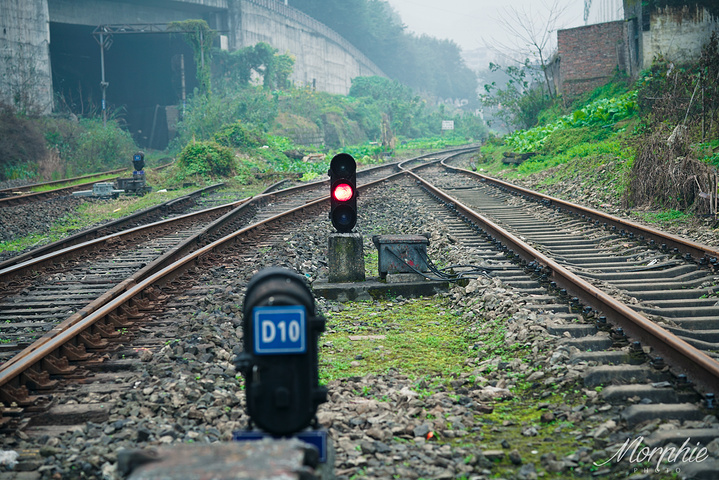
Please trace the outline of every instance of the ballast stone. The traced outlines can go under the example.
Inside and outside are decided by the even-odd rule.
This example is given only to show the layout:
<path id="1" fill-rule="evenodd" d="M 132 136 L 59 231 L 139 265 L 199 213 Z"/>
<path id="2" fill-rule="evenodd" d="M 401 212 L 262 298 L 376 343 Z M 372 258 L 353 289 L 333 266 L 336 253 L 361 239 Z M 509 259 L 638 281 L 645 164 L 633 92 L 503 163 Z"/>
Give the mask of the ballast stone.
<path id="1" fill-rule="evenodd" d="M 317 478 L 314 472 L 316 461 L 316 450 L 307 444 L 296 439 L 267 440 L 245 442 L 220 442 L 207 445 L 177 445 L 155 451 L 145 450 L 124 453 L 125 460 L 122 466 L 130 475 L 127 480 L 198 480 L 209 478 L 224 480 L 280 479 L 284 480 Z M 134 457 L 137 464 L 133 464 Z"/>

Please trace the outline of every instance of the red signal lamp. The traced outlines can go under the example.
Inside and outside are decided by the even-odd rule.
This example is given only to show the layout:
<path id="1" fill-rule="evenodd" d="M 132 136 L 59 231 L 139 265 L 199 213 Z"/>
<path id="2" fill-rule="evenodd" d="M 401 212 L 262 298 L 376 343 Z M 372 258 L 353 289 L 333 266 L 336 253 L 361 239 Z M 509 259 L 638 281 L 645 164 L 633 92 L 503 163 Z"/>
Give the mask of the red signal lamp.
<path id="1" fill-rule="evenodd" d="M 333 195 L 334 199 L 341 202 L 345 202 L 351 199 L 354 194 L 354 190 L 351 185 L 344 183 L 336 185 L 333 191 Z"/>
<path id="2" fill-rule="evenodd" d="M 344 153 L 340 153 L 331 160 L 328 174 L 330 177 L 330 217 L 333 227 L 340 233 L 351 233 L 356 224 L 357 218 L 357 197 L 358 193 L 356 187 L 356 163 L 354 159 L 351 155 Z"/>

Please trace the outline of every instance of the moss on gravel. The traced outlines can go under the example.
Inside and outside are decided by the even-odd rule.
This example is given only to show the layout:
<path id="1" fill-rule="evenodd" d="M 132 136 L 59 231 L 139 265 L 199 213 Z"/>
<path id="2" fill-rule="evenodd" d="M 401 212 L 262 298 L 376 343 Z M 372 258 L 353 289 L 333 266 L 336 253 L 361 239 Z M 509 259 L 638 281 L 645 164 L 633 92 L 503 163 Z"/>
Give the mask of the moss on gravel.
<path id="1" fill-rule="evenodd" d="M 462 436 L 447 439 L 438 434 L 430 441 L 453 445 L 506 452 L 504 458 L 493 462 L 491 478 L 512 478 L 518 467 L 511 462 L 508 455 L 511 450 L 517 450 L 524 463 L 534 462 L 538 472 L 546 478 L 576 478 L 571 471 L 549 472 L 540 461 L 542 455 L 560 459 L 584 450 L 594 450 L 594 440 L 584 434 L 600 422 L 585 418 L 588 414 L 574 414 L 581 419 L 581 426 L 577 426 L 564 415 L 542 418 L 543 414 L 564 409 L 570 413 L 573 407 L 594 414 L 585 390 L 578 384 L 571 387 L 528 381 L 527 377 L 544 366 L 531 364 L 539 353 L 521 342 L 507 343 L 505 339 L 507 317 L 488 320 L 458 310 L 446 296 L 403 300 L 360 302 L 343 304 L 326 313 L 328 331 L 321 337 L 320 360 L 320 377 L 323 382 L 346 378 L 385 374 L 406 375 L 414 381 L 414 389 L 422 399 L 444 391 L 455 399 L 462 395 L 462 387 L 453 386 L 453 379 L 462 378 L 473 384 L 495 385 L 496 361 L 521 363 L 524 368 L 514 370 L 504 363 L 500 377 L 507 382 L 513 398 L 490 402 L 494 409 L 491 413 L 474 414 L 472 427 Z M 383 400 L 381 394 L 369 384 L 355 394 Z M 584 478 L 597 468 L 584 462 L 577 462 L 584 470 L 577 478 Z M 420 416 L 428 421 L 436 421 L 435 416 L 423 409 Z"/>
<path id="2" fill-rule="evenodd" d="M 468 322 L 451 311 L 448 302 L 432 298 L 420 298 L 398 302 L 386 301 L 356 302 L 339 312 L 327 312 L 327 331 L 322 338 L 320 357 L 321 379 L 325 381 L 369 374 L 384 374 L 391 368 L 411 377 L 430 376 L 434 375 L 447 376 L 470 370 L 465 364 L 468 351 L 474 343 L 473 337 L 465 332 Z"/>

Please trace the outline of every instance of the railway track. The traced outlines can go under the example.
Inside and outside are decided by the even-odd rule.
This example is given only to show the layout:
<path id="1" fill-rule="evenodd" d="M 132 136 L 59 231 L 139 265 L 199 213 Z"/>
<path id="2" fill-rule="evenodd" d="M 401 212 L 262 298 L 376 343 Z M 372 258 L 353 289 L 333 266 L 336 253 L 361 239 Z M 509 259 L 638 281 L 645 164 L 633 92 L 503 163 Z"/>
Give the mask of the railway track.
<path id="1" fill-rule="evenodd" d="M 109 226 L 101 226 L 87 233 L 43 247 L 39 252 L 29 252 L 18 259 L 11 259 L 0 272 L 0 280 L 4 294 L 0 304 L 0 321 L 3 343 L 0 353 L 1 369 L 18 360 L 18 353 L 34 349 L 33 342 L 44 341 L 78 322 L 88 315 L 103 308 L 107 302 L 121 295 L 133 285 L 145 279 L 185 255 L 243 226 L 250 217 L 256 216 L 257 209 L 261 207 L 268 218 L 317 201 L 323 197 L 325 181 L 282 189 L 262 195 L 135 227 L 138 218 L 126 219 Z M 392 164 L 371 168 L 357 173 L 366 184 L 398 169 Z M 7 402 L 26 403 L 24 389 L 19 391 L 8 385 L 0 395 Z M 114 327 L 124 328 L 125 323 L 113 316 Z M 133 227 L 108 235 L 104 233 L 129 226 Z M 40 272 L 44 278 L 39 281 L 34 281 Z M 153 217 L 142 211 L 142 218 Z"/>
<path id="2" fill-rule="evenodd" d="M 39 187 L 47 187 L 61 185 L 65 183 L 71 183 L 76 181 L 108 176 L 111 175 L 118 174 L 127 170 L 127 168 L 122 168 L 99 173 L 65 179 L 26 185 L 18 187 L 12 187 L 0 189 L 0 198 L 4 198 L 10 196 L 26 194 L 31 192 Z"/>
<path id="3" fill-rule="evenodd" d="M 13 357 L 0 368 L 3 396 L 12 389 L 18 406 L 30 410 L 38 408 L 42 396 L 48 405 L 42 421 L 6 409 L 3 420 L 7 428 L 20 428 L 36 439 L 56 434 L 68 427 L 55 427 L 52 422 L 110 422 L 116 407 L 98 407 L 91 399 L 119 399 L 138 396 L 127 394 L 139 388 L 159 406 L 170 400 L 158 391 L 159 379 L 150 378 L 150 387 L 137 371 L 157 357 L 181 362 L 188 357 L 202 361 L 190 367 L 199 377 L 214 372 L 195 384 L 200 389 L 218 383 L 232 385 L 231 348 L 208 339 L 207 332 L 192 322 L 176 322 L 174 318 L 190 316 L 196 321 L 214 323 L 215 334 L 232 335 L 238 324 L 239 293 L 252 272 L 267 264 L 287 265 L 313 278 L 322 274 L 321 250 L 326 244 L 324 228 L 312 226 L 324 222 L 326 186 L 319 184 L 296 195 L 262 195 L 242 224 L 199 245 L 185 257 L 175 257 L 173 267 L 164 265 L 126 285 L 116 297 L 93 312 L 87 312 L 72 324 L 54 328 L 27 352 L 27 358 Z M 417 179 L 395 171 L 406 166 L 378 168 L 369 178 L 361 179 L 360 201 L 367 196 L 367 203 L 390 182 L 431 213 L 450 237 L 493 277 L 516 290 L 522 309 L 539 317 L 550 336 L 564 338 L 555 345 L 556 352 L 573 352 L 570 362 L 585 366 L 583 384 L 588 388 L 603 385 L 602 398 L 617 405 L 616 410 L 629 428 L 652 418 L 698 421 L 711 412 L 711 391 L 706 386 L 716 360 L 698 351 L 706 371 L 699 376 L 696 367 L 685 377 L 678 375 L 687 360 L 666 355 L 662 364 L 655 353 L 666 345 L 634 344 L 604 317 L 616 321 L 617 313 L 607 314 L 605 305 L 588 308 L 598 297 L 586 298 L 563 285 L 570 280 L 556 276 L 562 267 L 573 270 L 603 288 L 612 282 L 613 294 L 630 284 L 630 276 L 671 272 L 681 276 L 687 266 L 663 251 L 641 250 L 624 237 L 592 226 L 580 219 L 505 193 L 482 182 L 445 174 L 445 167 L 433 165 L 419 170 Z M 672 324 L 680 318 L 667 313 L 683 304 L 645 304 L 644 314 L 674 319 L 667 325 L 677 338 L 685 333 Z M 718 436 L 716 426 L 675 432 L 667 441 L 689 434 L 706 442 Z M 714 281 L 710 257 L 704 266 L 693 273 L 704 284 Z M 508 237 L 497 236 L 512 232 L 532 242 L 521 249 L 508 243 Z M 619 295 L 627 301 L 657 302 L 656 298 L 641 298 L 639 288 Z M 480 224 L 478 216 L 464 208 L 463 204 L 478 210 L 504 225 Z M 344 471 L 355 457 L 341 446 L 338 455 Z M 618 269 L 622 282 L 600 277 L 599 269 Z M 627 399 L 637 396 L 655 399 L 650 405 L 627 405 Z M 205 431 L 195 437 L 210 441 L 222 438 L 222 431 Z M 193 409 L 190 418 L 206 419 L 210 404 Z M 78 404 L 65 405 L 53 396 L 71 392 Z M 229 393 L 224 406 L 238 407 L 242 401 Z M 574 243 L 579 249 L 562 250 L 571 234 L 578 237 Z M 545 229 L 537 229 L 537 220 L 547 225 L 551 219 L 558 223 Z M 444 195 L 442 188 L 453 195 L 437 203 L 434 197 Z M 701 386 L 702 395 L 688 387 L 690 381 Z M 243 416 L 236 412 L 227 419 L 237 423 Z M 421 177 L 436 185 L 418 187 Z M 176 426 L 167 443 L 179 438 Z M 714 312 L 706 309 L 707 327 Z M 163 245 L 146 245 L 142 248 L 161 249 Z M 716 291 L 706 284 L 703 293 Z M 51 342 L 66 340 L 65 347 Z M 393 197 L 384 192 L 383 202 Z M 138 262 L 154 262 L 150 257 Z M 141 259 L 140 249 L 133 256 Z"/>
<path id="4" fill-rule="evenodd" d="M 657 231 L 615 220 L 613 225 L 599 220 L 607 217 L 598 212 L 570 205 L 542 195 L 528 196 L 521 190 L 511 190 L 504 185 L 487 186 L 487 178 L 464 171 L 466 183 L 453 186 L 453 195 L 457 202 L 481 212 L 566 268 L 609 294 L 617 295 L 648 319 L 661 324 L 664 329 L 677 335 L 678 339 L 716 358 L 719 353 L 719 344 L 715 332 L 719 323 L 719 308 L 716 304 L 719 279 L 716 263 L 719 251 Z M 638 332 L 640 328 L 614 314 L 626 330 L 634 330 L 634 336 L 647 336 Z M 595 294 L 574 288 L 585 297 L 583 301 L 588 304 Z M 431 174 L 437 184 L 443 174 L 436 170 Z M 714 386 L 712 373 L 704 384 Z M 547 263 L 533 267 L 547 268 Z"/>
<path id="5" fill-rule="evenodd" d="M 0 190 L 0 208 L 14 206 L 41 201 L 60 196 L 71 194 L 72 192 L 92 189 L 92 185 L 104 178 L 125 172 L 129 169 L 122 168 L 105 172 L 67 179 L 34 184 L 21 187 L 13 187 Z M 95 180 L 62 187 L 58 186 L 92 178 L 95 178 Z M 159 171 L 171 165 L 171 162 L 148 170 L 155 171 Z M 44 188 L 57 186 L 59 187 L 45 190 Z"/>
<path id="6" fill-rule="evenodd" d="M 86 229 L 64 238 L 40 247 L 35 248 L 0 262 L 0 271 L 27 261 L 38 258 L 69 247 L 125 230 L 147 224 L 165 217 L 182 213 L 195 204 L 202 195 L 213 191 L 225 185 L 221 183 L 202 188 L 183 196 L 142 210 L 107 223 Z"/>

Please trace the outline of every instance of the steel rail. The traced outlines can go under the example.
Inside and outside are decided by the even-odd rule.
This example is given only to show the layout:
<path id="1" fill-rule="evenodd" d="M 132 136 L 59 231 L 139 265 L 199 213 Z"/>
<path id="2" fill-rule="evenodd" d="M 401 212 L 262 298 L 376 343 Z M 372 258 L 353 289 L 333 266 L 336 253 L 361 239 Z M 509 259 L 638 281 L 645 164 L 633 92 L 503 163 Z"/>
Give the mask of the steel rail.
<path id="1" fill-rule="evenodd" d="M 93 227 L 89 229 L 81 231 L 70 236 L 31 250 L 4 261 L 0 262 L 0 280 L 2 277 L 4 270 L 10 267 L 24 262 L 31 259 L 47 255 L 51 252 L 59 251 L 72 245 L 80 244 L 94 238 L 101 239 L 97 236 L 104 230 L 110 230 L 116 228 L 121 228 L 125 225 L 138 221 L 142 218 L 160 212 L 171 209 L 176 204 L 180 204 L 212 190 L 222 187 L 225 183 L 219 183 L 195 191 L 191 193 L 133 213 L 127 216 L 122 217 L 111 222 Z M 111 233 L 101 238 L 104 239 L 111 237 Z"/>
<path id="2" fill-rule="evenodd" d="M 0 367 L 0 388 L 19 378 L 22 373 L 36 365 L 94 325 L 101 321 L 123 306 L 129 304 L 146 290 L 157 284 L 168 281 L 198 262 L 200 258 L 209 255 L 240 241 L 243 237 L 261 229 L 268 224 L 329 202 L 329 194 L 309 202 L 238 230 L 199 249 L 185 254 L 182 244 L 156 260 L 100 297 L 90 304 L 59 324 Z M 244 203 L 214 222 L 216 227 L 234 215 L 241 209 L 249 207 L 252 203 L 265 201 L 273 197 L 277 192 L 257 196 Z M 359 192 L 389 179 L 404 175 L 404 171 L 398 167 L 399 171 L 374 181 L 357 186 Z M 310 188 L 329 181 L 325 180 L 278 191 L 283 193 L 301 188 Z M 357 173 L 365 173 L 369 170 L 398 166 L 391 164 L 374 167 Z M 198 234 L 182 243 L 186 245 L 203 235 Z M 426 154 L 411 160 L 444 153 L 444 152 Z M 461 153 L 469 150 L 464 148 Z"/>
<path id="3" fill-rule="evenodd" d="M 29 193 L 4 197 L 0 199 L 0 208 L 24 204 L 69 193 L 91 187 L 99 180 L 95 181 L 78 184 L 40 192 Z M 80 179 L 98 177 L 106 175 L 112 175 L 129 170 L 128 167 L 107 172 L 64 180 L 49 182 L 2 190 L 0 192 L 15 191 L 21 191 L 39 187 L 41 186 L 65 183 Z M 172 164 L 170 163 L 155 167 L 150 170 L 161 170 Z"/>
<path id="4" fill-rule="evenodd" d="M 50 264 L 58 262 L 62 259 L 71 255 L 76 255 L 86 250 L 99 247 L 106 244 L 112 244 L 118 239 L 164 227 L 183 222 L 191 218 L 218 212 L 239 206 L 247 202 L 252 197 L 248 197 L 232 203 L 213 207 L 196 212 L 194 212 L 132 228 L 75 244 L 14 264 L 0 270 L 0 281 L 8 281 L 15 277 L 20 276 L 31 270 L 36 270 Z"/>
<path id="5" fill-rule="evenodd" d="M 7 281 L 11 277 L 16 277 L 31 269 L 37 269 L 54 262 L 69 255 L 74 255 L 84 250 L 98 247 L 106 243 L 111 242 L 125 235 L 142 233 L 147 230 L 185 221 L 192 216 L 197 216 L 224 210 L 233 209 L 250 198 L 237 201 L 196 212 L 136 227 L 89 240 L 82 240 L 83 237 L 88 237 L 93 234 L 93 230 L 86 231 L 33 250 L 0 263 L 0 281 Z M 329 180 L 320 180 L 313 182 L 294 186 L 284 189 L 272 191 L 286 181 L 281 181 L 268 187 L 258 198 L 263 198 L 271 195 L 282 196 L 314 188 L 329 182 Z M 132 215 L 98 227 L 97 231 L 135 220 L 136 216 L 149 212 L 143 210 Z M 399 162 L 379 165 L 358 171 L 358 175 L 365 175 L 370 174 L 377 170 L 396 167 Z M 423 155 L 412 160 L 435 155 L 431 153 Z M 179 202 L 183 196 L 166 203 Z M 151 208 L 163 208 L 161 205 Z"/>
<path id="6" fill-rule="evenodd" d="M 56 326 L 8 361 L 0 366 L 0 388 L 19 377 L 23 372 L 37 364 L 56 351 L 64 344 L 74 339 L 83 332 L 123 306 L 133 301 L 146 290 L 158 284 L 163 284 L 199 262 L 201 258 L 219 251 L 241 241 L 244 237 L 261 230 L 270 223 L 279 221 L 308 209 L 320 206 L 330 200 L 329 194 L 238 230 L 203 247 L 177 258 L 177 253 L 180 248 L 175 249 L 146 267 L 144 276 L 138 272 L 96 300 L 92 308 L 87 307 Z M 233 214 L 238 210 L 250 206 L 252 202 L 258 202 L 271 198 L 273 194 L 262 194 L 243 204 L 213 223 L 217 223 Z M 359 192 L 389 179 L 404 175 L 404 171 L 398 171 L 388 176 L 357 186 Z M 167 261 L 172 257 L 172 263 Z M 309 185 L 302 185 L 298 187 L 305 187 Z M 290 189 L 279 191 L 284 192 Z"/>
<path id="7" fill-rule="evenodd" d="M 534 191 L 494 178 L 461 168 L 443 163 L 446 168 L 481 179 L 481 181 L 524 195 L 534 198 L 548 205 L 553 205 L 580 215 L 584 215 L 594 221 L 616 227 L 619 231 L 623 230 L 638 236 L 642 236 L 649 241 L 653 240 L 658 245 L 666 244 L 668 248 L 676 248 L 685 255 L 684 259 L 694 261 L 702 265 L 710 264 L 719 266 L 719 249 L 701 244 L 627 220 L 618 218 L 606 213 Z M 692 258 L 686 257 L 688 253 Z"/>
<path id="8" fill-rule="evenodd" d="M 128 170 L 128 168 L 122 168 L 104 172 L 103 172 L 70 178 L 46 182 L 30 184 L 17 187 L 12 187 L 0 189 L 0 196 L 4 194 L 12 194 L 15 192 L 23 192 L 28 191 L 34 188 L 61 184 L 97 177 L 105 176 L 123 172 Z"/>
<path id="9" fill-rule="evenodd" d="M 254 197 L 247 198 L 195 212 L 147 224 L 89 240 L 82 241 L 81 238 L 92 234 L 92 230 L 77 234 L 12 258 L 0 263 L 0 281 L 7 281 L 10 276 L 17 276 L 31 269 L 37 269 L 45 265 L 59 261 L 63 257 L 76 254 L 84 250 L 97 247 L 126 235 L 142 233 L 147 230 L 182 222 L 194 216 L 196 217 L 224 210 L 231 210 Z M 278 182 L 268 187 L 263 194 L 258 195 L 254 198 L 264 198 L 270 196 L 282 196 L 314 188 L 329 181 L 327 180 L 321 180 L 314 182 L 294 186 L 284 189 L 272 191 L 285 181 Z M 97 231 L 103 229 L 132 221 L 141 214 L 148 213 L 147 209 L 126 217 L 97 227 Z M 375 166 L 357 173 L 365 174 L 377 169 L 388 168 L 393 164 Z M 165 205 L 180 201 L 184 196 L 151 208 L 156 209 Z M 216 186 L 212 186 L 205 189 L 211 189 Z"/>
<path id="10" fill-rule="evenodd" d="M 468 207 L 412 172 L 406 170 L 406 174 L 411 175 L 433 195 L 445 202 L 452 204 L 458 212 L 475 222 L 494 239 L 500 242 L 527 262 L 535 261 L 544 266 L 547 273 L 557 285 L 593 308 L 603 312 L 607 318 L 623 328 L 628 335 L 651 347 L 668 359 L 699 387 L 707 391 L 713 391 L 719 382 L 719 362 L 713 359 L 676 336 L 660 327 L 623 303 L 618 301 L 581 278 L 560 264 L 538 251 L 486 217 Z"/>
<path id="11" fill-rule="evenodd" d="M 41 200 L 58 196 L 92 187 L 97 181 L 84 183 L 41 192 L 38 192 L 0 198 L 0 208 L 15 206 L 30 203 Z"/>

